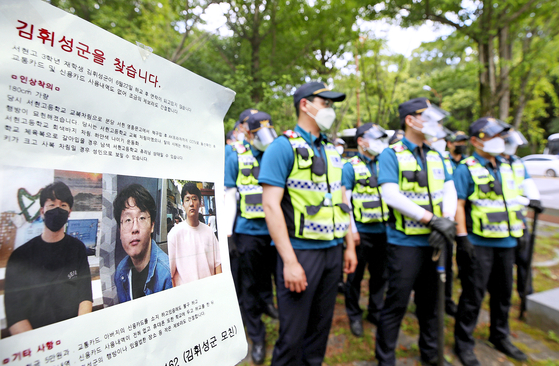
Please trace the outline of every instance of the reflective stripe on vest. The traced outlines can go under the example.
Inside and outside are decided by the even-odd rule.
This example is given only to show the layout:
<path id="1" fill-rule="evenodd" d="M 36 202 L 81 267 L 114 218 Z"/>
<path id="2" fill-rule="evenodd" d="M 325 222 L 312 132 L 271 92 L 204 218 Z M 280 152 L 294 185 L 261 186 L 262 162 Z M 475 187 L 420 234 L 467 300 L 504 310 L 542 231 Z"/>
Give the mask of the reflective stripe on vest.
<path id="1" fill-rule="evenodd" d="M 242 217 L 248 219 L 264 218 L 265 216 L 262 203 L 262 188 L 258 183 L 258 173 L 260 168 L 257 159 L 254 157 L 250 148 L 246 149 L 241 153 L 242 149 L 238 150 L 238 174 L 236 182 L 236 185 L 240 195 L 240 209 Z"/>
<path id="2" fill-rule="evenodd" d="M 286 188 L 282 202 L 282 208 L 290 236 L 304 239 L 319 240 L 332 240 L 336 238 L 343 238 L 349 229 L 349 207 L 343 204 L 341 190 L 342 164 L 341 159 L 333 144 L 329 142 L 323 145 L 326 153 L 327 167 L 322 158 L 315 155 L 314 151 L 299 135 L 292 131 L 287 131 L 284 136 L 288 138 L 294 153 L 294 161 L 292 170 L 286 182 Z M 331 199 L 324 198 L 331 194 Z"/>
<path id="3" fill-rule="evenodd" d="M 443 160 L 438 152 L 430 149 L 426 154 L 426 169 L 422 169 L 412 152 L 400 141 L 390 146 L 395 151 L 398 162 L 399 172 L 399 185 L 400 193 L 407 197 L 413 202 L 431 212 L 435 215 L 441 217 L 442 213 L 443 190 L 445 179 Z M 395 219 L 395 228 L 407 235 L 421 235 L 428 234 L 432 231 L 428 226 L 416 220 L 401 214 L 399 211 L 391 209 Z"/>
<path id="4" fill-rule="evenodd" d="M 517 156 L 512 156 L 513 160 L 511 166 L 517 190 L 517 195 L 519 196 L 523 195 L 522 185 L 525 179 L 526 179 L 525 174 L 526 172 L 525 167 L 521 160 Z M 527 216 L 527 207 L 519 203 L 517 203 L 514 208 L 517 211 L 521 212 L 523 216 Z"/>
<path id="5" fill-rule="evenodd" d="M 453 168 L 451 160 L 450 153 L 447 151 L 446 151 L 441 155 L 443 155 L 445 167 L 446 167 L 447 171 L 450 175 L 453 175 Z"/>
<path id="6" fill-rule="evenodd" d="M 355 182 L 352 193 L 352 202 L 354 218 L 357 221 L 365 224 L 370 223 L 377 223 L 387 221 L 389 217 L 389 208 L 382 199 L 382 191 L 377 182 L 376 177 L 373 177 L 365 162 L 361 161 L 357 156 L 350 160 L 354 171 Z M 376 169 L 378 163 L 375 166 Z"/>
<path id="7" fill-rule="evenodd" d="M 523 225 L 521 213 L 516 210 L 518 191 L 510 165 L 506 163 L 500 163 L 499 170 L 501 177 L 501 182 L 494 178 L 486 168 L 480 164 L 476 158 L 472 156 L 462 161 L 468 167 L 475 185 L 474 191 L 468 198 L 471 204 L 472 233 L 487 238 L 505 238 L 510 236 L 517 237 L 522 237 Z"/>

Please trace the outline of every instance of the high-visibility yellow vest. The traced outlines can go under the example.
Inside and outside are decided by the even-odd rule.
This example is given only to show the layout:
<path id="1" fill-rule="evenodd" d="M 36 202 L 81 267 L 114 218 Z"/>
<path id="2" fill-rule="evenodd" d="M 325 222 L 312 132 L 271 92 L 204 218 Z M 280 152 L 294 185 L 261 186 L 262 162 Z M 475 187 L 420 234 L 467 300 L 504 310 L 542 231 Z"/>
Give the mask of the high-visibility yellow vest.
<path id="1" fill-rule="evenodd" d="M 341 180 L 343 167 L 340 156 L 331 142 L 323 144 L 326 156 L 326 163 L 322 157 L 315 155 L 314 151 L 300 135 L 293 131 L 285 131 L 284 136 L 288 138 L 294 153 L 294 160 L 293 167 L 287 180 L 283 198 L 281 204 L 290 237 L 315 240 L 332 240 L 336 238 L 343 238 L 348 231 L 350 219 L 348 206 L 342 203 Z"/>
<path id="2" fill-rule="evenodd" d="M 390 146 L 394 151 L 398 160 L 399 174 L 399 185 L 400 193 L 407 197 L 413 202 L 431 212 L 438 217 L 442 217 L 442 209 L 443 193 L 445 178 L 443 160 L 438 152 L 434 150 L 428 150 L 425 157 L 427 166 L 423 170 L 413 154 L 402 141 L 400 141 Z M 419 221 L 401 214 L 399 211 L 390 209 L 395 219 L 395 228 L 407 235 L 422 235 L 431 233 L 431 229 L 426 225 Z"/>
<path id="3" fill-rule="evenodd" d="M 463 160 L 461 163 L 466 164 L 475 184 L 474 192 L 468 197 L 471 207 L 472 232 L 477 235 L 487 238 L 505 238 L 511 236 L 518 238 L 522 236 L 524 226 L 522 220 L 522 214 L 516 208 L 517 203 L 518 191 L 511 167 L 508 163 L 500 162 L 499 169 L 501 177 L 501 181 L 493 177 L 486 167 L 482 166 L 476 158 L 472 156 Z"/>
<path id="4" fill-rule="evenodd" d="M 447 151 L 445 151 L 442 155 L 444 159 L 444 163 L 448 173 L 451 175 L 453 174 L 453 168 L 451 160 L 450 153 Z"/>
<path id="5" fill-rule="evenodd" d="M 522 184 L 526 178 L 525 172 L 526 173 L 525 167 L 521 160 L 516 156 L 511 156 L 512 160 L 511 167 L 516 185 L 517 191 L 517 196 L 525 195 L 522 188 Z M 523 216 L 527 216 L 527 206 L 518 203 L 511 209 L 521 212 Z"/>
<path id="6" fill-rule="evenodd" d="M 237 146 L 236 148 L 238 159 L 238 172 L 236 184 L 240 197 L 240 206 L 241 216 L 248 219 L 264 218 L 265 216 L 262 203 L 262 188 L 258 183 L 258 176 L 260 168 L 257 160 L 252 153 L 252 150 L 244 146 Z"/>
<path id="7" fill-rule="evenodd" d="M 370 223 L 376 223 L 388 221 L 389 216 L 389 208 L 382 199 L 382 190 L 377 181 L 376 176 L 373 176 L 369 170 L 366 163 L 362 161 L 359 157 L 355 156 L 350 161 L 354 171 L 355 182 L 352 193 L 352 201 L 354 220 L 365 224 Z M 373 169 L 376 169 L 376 163 Z"/>

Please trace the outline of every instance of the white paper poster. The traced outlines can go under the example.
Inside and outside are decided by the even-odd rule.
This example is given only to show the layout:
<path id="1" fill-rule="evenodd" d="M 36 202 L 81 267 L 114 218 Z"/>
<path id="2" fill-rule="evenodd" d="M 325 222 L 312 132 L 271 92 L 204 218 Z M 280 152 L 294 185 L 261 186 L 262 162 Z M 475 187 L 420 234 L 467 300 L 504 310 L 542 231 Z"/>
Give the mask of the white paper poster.
<path id="1" fill-rule="evenodd" d="M 163 365 L 235 365 L 247 354 L 247 345 L 230 270 L 226 237 L 206 226 L 223 211 L 223 118 L 233 100 L 235 93 L 40 0 L 0 0 L 0 97 L 2 128 L 0 150 L 0 317 L 0 362 L 4 365 Z M 64 229 L 64 242 L 73 243 L 64 252 L 53 254 L 44 235 L 47 227 L 53 230 L 58 216 L 46 215 L 48 202 L 59 202 L 61 208 L 71 200 L 71 210 Z M 69 189 L 69 198 L 60 199 L 61 193 L 40 193 L 56 181 Z M 186 229 L 195 212 L 200 222 L 193 233 Z M 183 205 L 181 187 L 188 183 L 189 204 Z M 34 329 L 17 334 L 20 325 Z M 77 295 L 68 295 L 76 288 L 86 288 Z M 51 267 L 64 268 L 54 275 Z M 175 225 L 175 218 L 186 221 Z"/>

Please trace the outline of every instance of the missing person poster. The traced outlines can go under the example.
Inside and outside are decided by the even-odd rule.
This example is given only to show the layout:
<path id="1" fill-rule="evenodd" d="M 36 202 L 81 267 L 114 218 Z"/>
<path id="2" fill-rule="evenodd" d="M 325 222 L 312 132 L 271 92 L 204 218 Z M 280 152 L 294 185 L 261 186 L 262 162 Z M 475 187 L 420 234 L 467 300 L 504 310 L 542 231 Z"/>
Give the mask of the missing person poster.
<path id="1" fill-rule="evenodd" d="M 234 92 L 192 73 L 147 51 L 146 46 L 129 43 L 91 24 L 39 0 L 0 0 L 0 97 L 2 126 L 0 152 L 0 357 L 1 365 L 91 366 L 96 365 L 235 365 L 246 355 L 247 345 L 229 265 L 227 242 L 215 223 L 223 209 L 223 118 L 234 98 Z"/>

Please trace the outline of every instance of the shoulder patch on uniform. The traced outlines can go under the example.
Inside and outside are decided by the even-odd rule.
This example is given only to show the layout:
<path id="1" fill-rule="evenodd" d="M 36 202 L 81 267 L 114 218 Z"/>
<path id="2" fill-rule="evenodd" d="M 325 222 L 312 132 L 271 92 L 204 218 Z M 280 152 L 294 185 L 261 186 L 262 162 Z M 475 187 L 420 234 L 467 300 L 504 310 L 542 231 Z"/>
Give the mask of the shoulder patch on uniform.
<path id="1" fill-rule="evenodd" d="M 476 159 L 473 157 L 469 157 L 464 160 L 463 159 L 463 163 L 467 164 L 468 166 L 472 166 L 477 164 L 478 163 Z"/>
<path id="2" fill-rule="evenodd" d="M 391 146 L 391 148 L 396 152 L 401 152 L 405 150 L 406 149 L 404 145 L 400 143 L 397 143 Z"/>
<path id="3" fill-rule="evenodd" d="M 239 145 L 241 146 L 238 146 L 236 150 L 239 155 L 244 153 L 248 150 L 247 149 L 244 145 Z"/>
<path id="4" fill-rule="evenodd" d="M 292 130 L 285 130 L 283 134 L 289 138 L 297 138 L 301 136 L 296 132 Z"/>
<path id="5" fill-rule="evenodd" d="M 358 156 L 355 156 L 353 157 L 348 161 L 353 165 L 360 163 L 360 160 Z"/>

